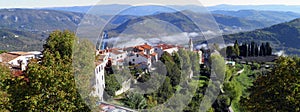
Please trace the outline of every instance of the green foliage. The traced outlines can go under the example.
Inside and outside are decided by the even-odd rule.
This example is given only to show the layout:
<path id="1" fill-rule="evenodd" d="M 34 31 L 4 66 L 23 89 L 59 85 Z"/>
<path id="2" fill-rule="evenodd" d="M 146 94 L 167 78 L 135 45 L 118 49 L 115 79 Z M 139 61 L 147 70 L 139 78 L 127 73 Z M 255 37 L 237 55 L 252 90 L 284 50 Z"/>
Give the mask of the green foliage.
<path id="1" fill-rule="evenodd" d="M 300 85 L 299 87 L 300 80 L 299 75 L 300 71 L 300 59 L 298 58 L 284 57 L 280 57 L 280 58 L 276 63 L 276 64 L 275 68 L 271 72 L 264 76 L 260 76 L 254 83 L 254 87 L 252 89 L 251 87 L 251 92 L 250 96 L 243 100 L 242 103 L 245 107 L 247 109 L 250 111 L 279 111 L 283 112 L 300 111 L 300 96 L 299 91 Z"/>
<path id="2" fill-rule="evenodd" d="M 167 76 L 171 79 L 171 83 L 173 87 L 174 87 L 179 84 L 182 77 L 181 78 L 181 73 L 180 68 L 177 68 L 181 65 L 179 64 L 181 63 L 175 63 L 173 57 L 169 54 L 166 52 L 165 51 L 161 58 L 162 62 L 164 62 L 165 65 L 167 70 Z M 174 59 L 175 57 L 177 62 L 179 61 L 177 60 L 180 60 L 179 56 L 175 54 L 174 57 Z"/>
<path id="3" fill-rule="evenodd" d="M 192 99 L 187 106 L 183 111 L 186 112 L 196 112 L 200 111 L 200 106 L 203 96 L 204 98 L 204 93 L 208 83 L 209 82 L 204 80 L 201 80 L 197 81 L 197 86 L 198 88 L 196 90 Z"/>
<path id="4" fill-rule="evenodd" d="M 230 98 L 226 95 L 220 95 L 216 98 L 218 99 L 214 102 L 213 107 L 216 112 L 228 112 L 229 111 L 228 107 L 229 107 L 231 102 Z"/>
<path id="5" fill-rule="evenodd" d="M 199 75 L 200 71 L 200 67 L 199 60 L 200 62 L 199 55 L 199 54 L 195 52 L 190 52 L 189 55 L 190 55 L 190 59 L 192 67 L 191 68 L 193 72 L 194 76 Z"/>
<path id="6" fill-rule="evenodd" d="M 0 54 L 8 52 L 5 50 L 0 50 Z"/>
<path id="7" fill-rule="evenodd" d="M 233 50 L 236 56 L 240 56 L 240 51 L 238 41 L 236 40 L 233 47 L 235 49 Z"/>
<path id="8" fill-rule="evenodd" d="M 105 92 L 110 96 L 115 96 L 115 92 L 122 88 L 121 84 L 119 83 L 114 74 L 105 74 Z"/>
<path id="9" fill-rule="evenodd" d="M 80 92 L 81 97 L 88 106 L 92 109 L 97 109 L 96 105 L 95 105 L 98 98 L 96 98 L 90 95 L 94 90 L 92 83 L 95 84 L 96 82 L 97 81 L 91 79 L 95 79 L 95 73 L 94 75 L 95 66 L 94 61 L 95 63 L 95 54 L 94 50 L 95 46 L 89 40 L 75 39 L 77 40 L 74 40 L 78 42 L 74 43 L 73 52 L 72 66 L 73 66 L 75 82 L 76 82 L 76 87 L 79 94 Z"/>
<path id="10" fill-rule="evenodd" d="M 127 97 L 124 99 L 124 104 L 129 107 L 135 109 L 145 109 L 147 106 L 147 101 L 142 94 L 134 93 L 129 93 L 125 96 Z"/>
<path id="11" fill-rule="evenodd" d="M 234 42 L 234 40 L 238 40 L 241 42 L 249 42 L 254 40 L 256 42 L 268 42 L 271 46 L 273 49 L 285 49 L 287 54 L 300 54 L 299 49 L 300 48 L 298 44 L 298 43 L 300 40 L 299 36 L 300 26 L 299 28 L 300 19 L 296 19 L 289 22 L 282 23 L 280 24 L 274 25 L 270 27 L 265 28 L 252 31 L 248 32 L 243 32 L 235 34 L 227 35 L 224 36 L 224 39 L 230 42 Z M 268 49 L 266 53 L 270 55 L 272 53 L 272 49 Z"/>
<path id="12" fill-rule="evenodd" d="M 225 65 L 225 61 L 224 58 L 220 55 L 216 53 L 212 53 L 214 54 L 211 54 L 210 59 L 211 67 L 213 71 L 216 75 L 218 80 L 222 81 L 223 79 L 224 81 L 225 75 L 225 67 L 226 69 Z"/>
<path id="13" fill-rule="evenodd" d="M 182 60 L 182 70 L 190 70 L 191 68 L 191 62 L 190 57 L 188 53 L 189 52 L 183 49 L 179 49 L 178 53 Z"/>
<path id="14" fill-rule="evenodd" d="M 174 91 L 173 90 L 171 83 L 171 81 L 169 77 L 166 77 L 166 78 L 163 84 L 159 89 L 157 95 L 157 102 L 161 104 L 162 103 L 164 102 L 172 96 Z"/>
<path id="15" fill-rule="evenodd" d="M 5 81 L 10 79 L 12 74 L 10 72 L 8 68 L 0 63 L 0 110 L 1 112 L 4 111 L 2 112 L 10 111 L 11 109 L 12 103 L 10 101 L 11 94 L 9 94 L 7 89 L 10 87 L 5 84 L 9 82 Z"/>
<path id="16" fill-rule="evenodd" d="M 75 39 L 75 34 L 67 31 L 61 32 L 55 31 L 49 38 L 43 52 L 44 57 L 43 57 L 41 65 L 33 60 L 28 66 L 28 70 L 26 71 L 25 76 L 29 82 L 23 79 L 25 77 L 19 77 L 8 79 L 7 82 L 8 91 L 11 95 L 12 110 L 17 111 L 75 111 L 90 111 L 89 107 L 85 104 L 78 91 L 76 87 L 74 76 L 74 72 L 72 66 L 72 53 L 73 43 Z"/>
<path id="17" fill-rule="evenodd" d="M 234 56 L 234 47 L 232 46 L 228 46 L 226 49 L 226 54 L 229 58 L 230 57 Z"/>
<path id="18" fill-rule="evenodd" d="M 39 35 L 33 34 L 31 33 L 33 32 L 21 31 L 12 29 L 8 29 L 2 28 L 0 30 L 0 50 L 8 51 L 23 51 L 42 50 L 42 42 L 39 38 L 38 40 Z M 1 54 L 1 51 L 0 52 Z"/>

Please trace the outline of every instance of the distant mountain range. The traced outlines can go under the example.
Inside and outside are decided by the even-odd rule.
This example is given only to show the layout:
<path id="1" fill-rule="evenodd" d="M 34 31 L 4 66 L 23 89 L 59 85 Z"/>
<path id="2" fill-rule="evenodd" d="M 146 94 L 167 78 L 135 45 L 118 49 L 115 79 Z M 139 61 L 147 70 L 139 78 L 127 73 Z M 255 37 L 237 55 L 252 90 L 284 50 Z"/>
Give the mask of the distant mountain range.
<path id="1" fill-rule="evenodd" d="M 76 31 L 78 25 L 81 23 L 84 16 L 89 20 L 85 22 L 84 28 L 93 30 L 90 35 L 84 35 L 84 36 L 89 37 L 91 35 L 98 36 L 100 32 L 96 29 L 100 25 L 104 25 L 106 21 L 110 20 L 111 15 L 86 15 L 82 13 L 61 11 L 45 9 L 0 9 L 0 50 L 42 50 L 42 45 L 50 32 L 54 30 L 63 30 L 67 29 L 72 31 Z M 279 49 L 289 49 L 289 51 L 294 52 L 299 48 L 297 43 L 298 42 L 298 29 L 300 25 L 296 24 L 298 19 L 294 20 L 294 21 L 276 25 L 269 28 L 265 28 L 275 24 L 291 20 L 299 17 L 299 14 L 290 12 L 266 11 L 243 10 L 239 11 L 221 11 L 213 11 L 213 15 L 221 30 L 226 34 L 259 29 L 254 31 L 235 34 L 225 36 L 227 41 L 230 42 L 236 39 L 247 41 L 253 39 L 264 41 L 271 41 Z M 165 11 L 157 12 L 159 11 L 153 12 L 155 14 L 144 16 L 138 15 L 119 15 L 114 17 L 107 26 L 106 30 L 116 33 L 129 33 L 128 30 L 142 33 L 149 32 L 157 32 L 164 31 L 160 29 L 168 26 L 160 24 L 155 21 L 146 27 L 142 25 L 138 27 L 127 28 L 129 26 L 136 25 L 137 23 L 142 24 L 146 19 L 151 20 L 151 19 L 163 21 L 176 27 L 178 29 L 169 29 L 172 31 L 180 30 L 184 32 L 191 32 L 198 30 L 191 18 L 197 22 L 204 23 L 212 20 L 213 19 L 204 18 L 203 13 L 195 12 L 187 10 L 184 10 L 179 12 L 163 12 Z M 204 27 L 211 27 L 208 25 L 204 25 Z M 78 8 L 78 10 L 84 10 L 84 8 L 82 9 Z M 288 41 L 290 37 L 292 41 Z M 130 10 L 127 14 L 129 14 Z M 184 12 L 185 16 L 182 12 Z M 123 31 L 127 30 L 127 32 Z"/>
<path id="2" fill-rule="evenodd" d="M 210 27 L 210 23 L 214 22 L 205 14 L 192 12 L 193 11 L 180 11 L 182 12 L 167 13 L 163 13 L 152 15 L 132 18 L 114 28 L 110 30 L 108 29 L 111 32 L 113 32 L 117 34 L 120 33 L 124 33 L 125 29 L 127 33 L 139 33 L 144 34 L 148 32 L 149 33 L 157 33 L 163 31 L 171 30 L 176 32 L 176 30 L 174 29 L 167 29 L 171 27 L 166 27 L 166 24 L 168 23 L 174 25 L 174 27 L 177 27 L 180 31 L 185 32 L 191 32 L 200 31 L 200 29 L 196 26 L 195 22 L 201 25 L 204 29 L 209 29 L 204 27 L 209 27 Z M 267 24 L 263 21 L 259 21 L 243 19 L 241 18 L 223 15 L 217 14 L 213 15 L 221 30 L 225 33 L 232 33 L 236 32 L 253 30 L 259 28 L 267 27 L 267 26 L 271 24 Z M 152 21 L 151 25 L 144 22 L 147 22 L 147 20 L 161 20 L 159 21 Z M 134 25 L 136 26 L 130 30 L 130 26 L 133 26 Z M 142 25 L 136 25 L 137 24 L 144 24 Z M 160 21 L 168 22 L 164 23 Z M 196 21 L 191 21 L 194 20 Z"/>
<path id="3" fill-rule="evenodd" d="M 250 10 L 240 10 L 236 11 L 220 10 L 215 10 L 217 11 L 212 11 L 213 14 L 220 14 L 235 17 L 241 18 L 249 20 L 254 20 L 263 22 L 267 24 L 272 25 L 284 22 L 287 22 L 297 18 L 300 18 L 300 14 L 298 13 L 291 12 L 275 11 L 268 11 Z"/>
<path id="4" fill-rule="evenodd" d="M 22 9 L 2 9 L 0 12 L 0 50 L 41 50 L 43 41 L 48 37 L 49 33 L 55 30 L 67 30 L 76 31 L 78 25 L 82 19 L 86 15 L 79 13 L 69 12 L 49 10 Z M 104 24 L 104 19 L 98 17 L 92 16 L 87 15 L 87 18 L 91 20 L 87 27 L 94 27 L 100 24 Z"/>
<path id="5" fill-rule="evenodd" d="M 298 5 L 231 5 L 224 4 L 220 5 L 208 7 L 208 10 L 212 11 L 219 10 L 235 11 L 242 10 L 250 10 L 267 11 L 276 11 L 291 12 L 300 13 L 300 6 Z"/>
<path id="6" fill-rule="evenodd" d="M 73 31 L 75 31 L 77 26 L 85 15 L 81 13 L 67 12 L 62 11 L 46 10 L 25 9 L 3 9 L 1 10 L 0 11 L 0 28 L 14 29 L 23 31 L 38 32 L 47 32 L 55 30 L 63 30 L 67 29 Z M 91 21 L 96 21 L 99 23 L 103 22 L 104 20 L 98 17 L 94 16 L 89 16 L 89 19 L 91 19 Z M 96 25 L 96 23 L 90 23 L 90 25 Z"/>
<path id="7" fill-rule="evenodd" d="M 285 53 L 291 54 L 295 54 L 300 55 L 300 43 L 299 45 L 300 39 L 300 19 L 296 19 L 289 22 L 287 22 L 271 26 L 266 28 L 255 30 L 254 31 L 237 33 L 238 34 L 225 35 L 224 38 L 227 42 L 232 43 L 235 41 L 233 40 L 238 40 L 241 42 L 247 42 L 254 41 L 259 43 L 261 42 L 265 42 L 267 41 L 272 43 L 273 47 L 277 50 L 283 50 L 287 52 Z"/>
<path id="8" fill-rule="evenodd" d="M 291 12 L 300 13 L 300 6 L 295 5 L 291 6 L 283 5 L 225 5 L 227 4 L 206 7 L 194 5 L 185 5 L 181 6 L 177 5 L 165 6 L 167 7 L 150 5 L 146 6 L 139 6 L 135 7 L 130 5 L 112 4 L 108 5 L 104 5 L 88 6 L 81 6 L 67 7 L 63 7 L 43 8 L 46 9 L 56 10 L 63 11 L 69 11 L 74 12 L 85 13 L 91 10 L 89 13 L 95 13 L 103 15 L 110 15 L 119 12 L 120 10 L 130 8 L 131 11 L 127 12 L 126 11 L 120 14 L 121 15 L 130 15 L 141 16 L 150 15 L 154 14 L 158 12 L 166 12 L 170 13 L 171 12 L 175 12 L 185 10 L 190 10 L 196 12 L 203 12 L 204 9 L 210 11 L 222 10 L 229 11 L 248 10 L 269 11 Z M 92 9 L 93 10 L 97 10 L 97 12 L 92 12 Z M 169 7 L 173 8 L 175 9 L 169 9 L 171 8 Z"/>

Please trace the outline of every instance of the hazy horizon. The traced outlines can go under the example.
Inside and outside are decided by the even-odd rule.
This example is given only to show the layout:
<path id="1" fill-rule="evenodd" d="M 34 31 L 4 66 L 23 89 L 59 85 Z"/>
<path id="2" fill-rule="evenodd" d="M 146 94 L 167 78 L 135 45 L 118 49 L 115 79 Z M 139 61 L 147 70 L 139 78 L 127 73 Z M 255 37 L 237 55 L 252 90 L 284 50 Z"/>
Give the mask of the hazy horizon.
<path id="1" fill-rule="evenodd" d="M 117 0 L 112 1 L 106 0 L 75 0 L 77 1 L 71 0 L 66 0 L 62 1 L 58 0 L 45 0 L 41 1 L 31 0 L 12 0 L 8 1 L 0 0 L 0 7 L 1 9 L 8 8 L 39 8 L 60 7 L 70 7 L 83 6 L 104 5 L 115 4 L 126 5 L 130 5 L 147 3 L 150 1 L 148 0 L 137 0 L 133 1 Z M 150 2 L 156 3 L 161 3 L 171 5 L 201 5 L 201 4 L 206 7 L 221 5 L 278 5 L 295 6 L 299 5 L 300 7 L 300 2 L 299 2 L 292 0 L 281 1 L 279 0 L 267 0 L 263 1 L 257 0 L 248 1 L 232 0 L 198 0 L 192 0 L 188 2 L 184 1 L 184 0 L 177 2 L 172 2 L 164 0 L 156 0 L 155 2 L 151 1 Z"/>

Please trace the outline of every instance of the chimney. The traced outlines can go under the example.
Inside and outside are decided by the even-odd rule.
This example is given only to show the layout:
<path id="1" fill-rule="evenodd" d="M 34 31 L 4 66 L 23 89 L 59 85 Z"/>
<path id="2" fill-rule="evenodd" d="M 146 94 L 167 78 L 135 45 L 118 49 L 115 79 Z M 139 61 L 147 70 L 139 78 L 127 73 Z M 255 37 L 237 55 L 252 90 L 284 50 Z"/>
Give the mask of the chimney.
<path id="1" fill-rule="evenodd" d="M 19 60 L 19 63 L 21 71 L 25 71 L 26 70 L 26 66 L 24 62 L 22 61 L 24 60 Z"/>

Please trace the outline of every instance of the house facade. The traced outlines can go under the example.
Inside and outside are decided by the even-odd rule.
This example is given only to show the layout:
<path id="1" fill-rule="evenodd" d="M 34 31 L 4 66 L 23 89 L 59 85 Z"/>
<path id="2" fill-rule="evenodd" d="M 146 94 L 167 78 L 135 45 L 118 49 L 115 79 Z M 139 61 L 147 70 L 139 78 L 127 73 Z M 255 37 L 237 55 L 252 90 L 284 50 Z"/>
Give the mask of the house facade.
<path id="1" fill-rule="evenodd" d="M 4 53 L 0 54 L 0 63 L 4 63 L 4 64 L 9 66 L 9 68 L 13 69 L 17 69 L 23 71 L 25 71 L 27 68 L 27 66 L 30 60 L 33 59 L 40 59 L 42 57 L 42 53 L 37 51 L 32 51 L 34 52 L 12 52 Z"/>
<path id="2" fill-rule="evenodd" d="M 93 93 L 92 94 L 97 97 L 98 97 L 100 101 L 103 101 L 103 97 L 105 86 L 105 68 L 108 62 L 109 58 L 108 59 L 109 55 L 107 53 L 103 53 L 98 55 L 98 59 L 96 61 L 96 67 L 94 73 L 95 71 L 95 77 L 93 85 L 94 89 Z"/>

